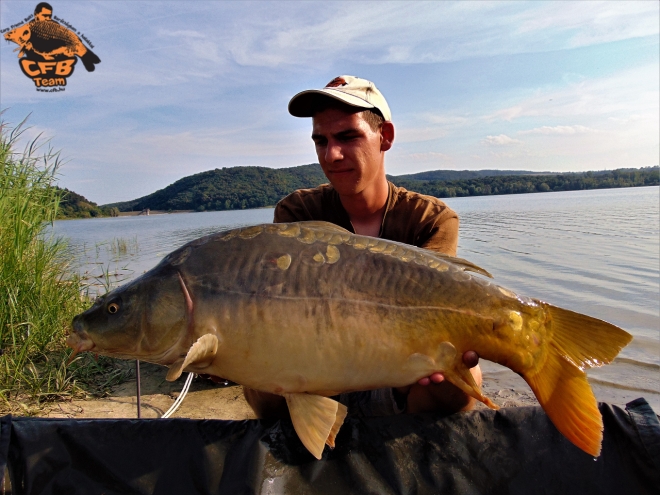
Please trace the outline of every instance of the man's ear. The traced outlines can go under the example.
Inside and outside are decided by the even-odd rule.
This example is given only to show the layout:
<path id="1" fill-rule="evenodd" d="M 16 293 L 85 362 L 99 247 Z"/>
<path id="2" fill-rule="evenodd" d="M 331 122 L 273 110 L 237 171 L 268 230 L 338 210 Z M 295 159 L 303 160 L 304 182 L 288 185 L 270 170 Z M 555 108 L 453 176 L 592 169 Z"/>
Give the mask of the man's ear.
<path id="1" fill-rule="evenodd" d="M 381 151 L 385 151 L 389 150 L 392 146 L 394 140 L 395 134 L 394 126 L 392 122 L 386 121 L 381 126 Z"/>

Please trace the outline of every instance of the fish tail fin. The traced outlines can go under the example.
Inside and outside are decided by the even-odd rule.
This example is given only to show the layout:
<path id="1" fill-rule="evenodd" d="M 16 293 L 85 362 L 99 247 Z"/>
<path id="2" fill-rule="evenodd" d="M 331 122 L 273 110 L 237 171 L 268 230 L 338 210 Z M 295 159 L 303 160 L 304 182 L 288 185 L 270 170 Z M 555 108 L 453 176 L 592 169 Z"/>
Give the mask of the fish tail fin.
<path id="1" fill-rule="evenodd" d="M 85 54 L 80 57 L 83 64 L 87 71 L 91 72 L 95 70 L 95 65 L 101 62 L 98 56 L 91 51 L 92 50 L 87 49 Z"/>
<path id="2" fill-rule="evenodd" d="M 552 339 L 550 343 L 546 361 L 541 369 L 532 374 L 523 373 L 523 376 L 532 389 L 549 418 L 561 433 L 574 444 L 586 452 L 596 457 L 600 454 L 601 449 L 603 425 L 602 418 L 597 406 L 597 401 L 589 384 L 584 369 L 611 362 L 623 347 L 632 339 L 631 335 L 619 328 L 606 322 L 567 310 L 547 305 L 551 317 Z"/>
<path id="3" fill-rule="evenodd" d="M 618 354 L 632 339 L 632 335 L 610 323 L 582 314 L 550 305 L 544 305 L 550 313 L 553 337 L 551 345 L 556 349 L 558 353 L 582 370 L 610 363 Z"/>

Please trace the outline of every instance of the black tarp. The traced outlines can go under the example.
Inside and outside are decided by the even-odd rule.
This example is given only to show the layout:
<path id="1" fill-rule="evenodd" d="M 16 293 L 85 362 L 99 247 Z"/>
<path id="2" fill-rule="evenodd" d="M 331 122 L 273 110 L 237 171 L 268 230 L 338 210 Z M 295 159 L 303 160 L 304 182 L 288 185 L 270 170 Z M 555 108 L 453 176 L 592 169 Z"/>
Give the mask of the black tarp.
<path id="1" fill-rule="evenodd" d="M 236 421 L 169 419 L 131 420 L 83 420 L 6 417 L 0 419 L 0 463 L 7 464 L 13 494 L 280 494 L 558 494 L 660 494 L 660 424 L 657 416 L 643 398 L 629 403 L 625 409 L 600 403 L 605 426 L 602 454 L 597 460 L 581 451 L 559 434 L 540 407 L 507 408 L 499 411 L 481 410 L 444 417 L 429 415 L 403 415 L 389 418 L 347 419 L 338 436 L 335 450 L 325 450 L 322 461 L 315 460 L 300 443 L 289 421 Z"/>

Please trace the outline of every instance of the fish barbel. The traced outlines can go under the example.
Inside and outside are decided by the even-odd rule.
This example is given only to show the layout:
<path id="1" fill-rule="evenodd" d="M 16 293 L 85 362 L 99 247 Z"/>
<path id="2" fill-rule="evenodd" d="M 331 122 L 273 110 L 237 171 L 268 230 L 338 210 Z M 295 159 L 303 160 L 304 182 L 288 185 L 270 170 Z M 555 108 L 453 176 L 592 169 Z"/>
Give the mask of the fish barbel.
<path id="1" fill-rule="evenodd" d="M 514 293 L 491 282 L 489 273 L 469 262 L 400 243 L 353 234 L 325 221 L 250 226 L 202 237 L 172 252 L 148 273 L 98 299 L 91 308 L 73 319 L 73 331 L 66 342 L 77 352 L 90 351 L 104 355 L 148 361 L 170 367 L 167 380 L 175 380 L 184 371 L 216 375 L 257 390 L 285 396 L 298 437 L 319 460 L 325 444 L 332 446 L 346 414 L 346 407 L 328 397 L 344 392 L 404 386 L 437 372 L 466 393 L 493 408 L 498 407 L 482 394 L 462 360 L 463 352 L 474 349 L 481 357 L 501 364 L 522 375 L 559 431 L 577 446 L 595 457 L 601 452 L 603 422 L 584 370 L 610 362 L 633 337 L 614 325 Z"/>

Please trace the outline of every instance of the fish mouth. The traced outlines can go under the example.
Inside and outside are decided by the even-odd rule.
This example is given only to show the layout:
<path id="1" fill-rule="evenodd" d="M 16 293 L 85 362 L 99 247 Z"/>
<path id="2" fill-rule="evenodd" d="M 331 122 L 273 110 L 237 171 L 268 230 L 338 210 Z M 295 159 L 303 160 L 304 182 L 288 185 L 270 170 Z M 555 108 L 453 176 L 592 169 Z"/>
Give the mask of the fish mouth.
<path id="1" fill-rule="evenodd" d="M 70 364 L 74 359 L 80 352 L 90 351 L 95 348 L 95 344 L 87 334 L 87 333 L 83 331 L 81 332 L 75 331 L 67 337 L 66 344 L 73 349 L 73 351 L 68 360 L 66 364 Z"/>

